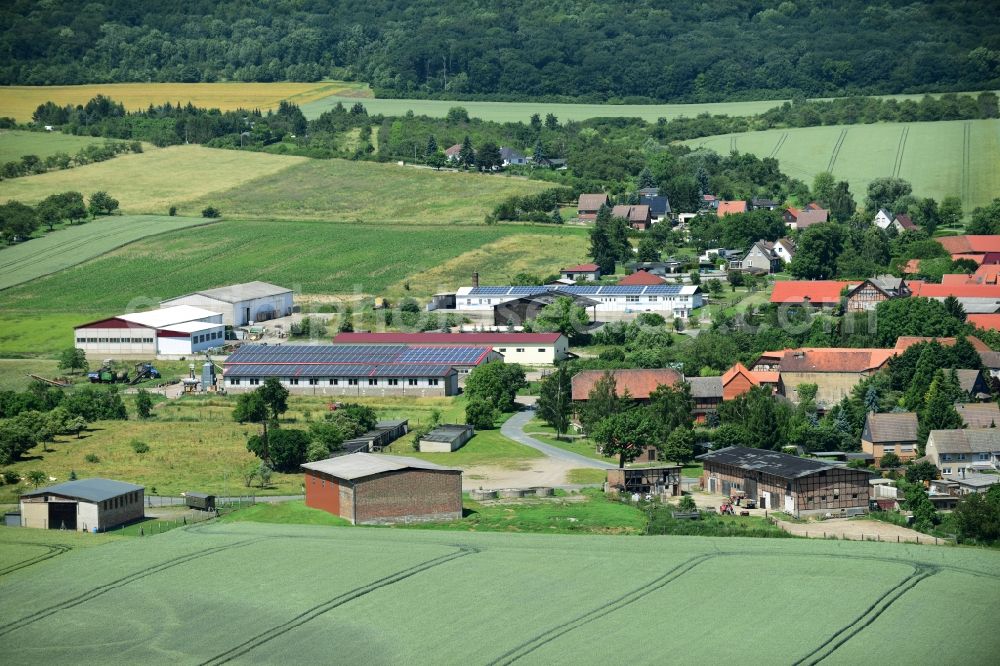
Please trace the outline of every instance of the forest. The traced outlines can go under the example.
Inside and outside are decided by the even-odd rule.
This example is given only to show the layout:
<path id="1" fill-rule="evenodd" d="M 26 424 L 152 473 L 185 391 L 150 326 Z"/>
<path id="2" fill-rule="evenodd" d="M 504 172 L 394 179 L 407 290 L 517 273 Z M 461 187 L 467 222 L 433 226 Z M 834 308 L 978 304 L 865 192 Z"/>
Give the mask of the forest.
<path id="1" fill-rule="evenodd" d="M 163 0 L 153 4 L 126 0 L 80 3 L 69 0 L 9 0 L 0 7 L 0 83 L 38 85 L 148 81 L 311 81 L 327 78 L 367 81 L 379 96 L 436 97 L 455 99 L 537 99 L 615 102 L 674 101 L 716 101 L 988 89 L 1000 88 L 1000 15 L 990 3 L 961 0 L 918 1 L 708 0 L 697 3 L 638 0 L 615 2 L 536 0 L 415 0 L 407 3 L 384 0 L 279 0 L 264 3 L 247 0 Z"/>

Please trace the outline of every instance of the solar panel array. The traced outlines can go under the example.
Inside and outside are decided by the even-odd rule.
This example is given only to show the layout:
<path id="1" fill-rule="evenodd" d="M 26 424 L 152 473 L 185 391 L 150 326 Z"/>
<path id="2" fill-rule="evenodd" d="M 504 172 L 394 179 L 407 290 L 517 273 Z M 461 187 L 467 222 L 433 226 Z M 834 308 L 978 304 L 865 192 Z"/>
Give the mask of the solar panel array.
<path id="1" fill-rule="evenodd" d="M 550 290 L 548 287 L 540 286 L 487 286 L 483 287 L 474 287 L 469 291 L 468 296 L 484 296 L 488 297 L 507 296 L 516 296 L 514 297 L 526 296 L 544 293 Z"/>
<path id="2" fill-rule="evenodd" d="M 450 372 L 452 367 L 474 365 L 484 359 L 491 350 L 487 346 L 468 346 L 446 347 L 395 345 L 374 346 L 370 345 L 247 345 L 239 348 L 225 360 L 225 375 L 231 377 L 341 377 L 440 377 Z"/>
<path id="3" fill-rule="evenodd" d="M 474 287 L 469 291 L 468 296 L 490 297 L 507 296 L 519 297 L 540 294 L 555 290 L 563 291 L 568 293 L 587 296 L 666 295 L 675 295 L 680 294 L 683 287 L 679 285 L 665 285 L 642 285 L 620 286 L 614 285 L 572 286 L 554 285 L 550 286 L 520 287 L 489 286 L 483 287 Z"/>
<path id="4" fill-rule="evenodd" d="M 345 364 L 242 364 L 226 368 L 225 376 L 243 378 L 289 377 L 306 378 L 405 377 L 441 377 L 452 371 L 452 367 L 445 365 L 423 365 L 401 364 L 369 365 Z"/>

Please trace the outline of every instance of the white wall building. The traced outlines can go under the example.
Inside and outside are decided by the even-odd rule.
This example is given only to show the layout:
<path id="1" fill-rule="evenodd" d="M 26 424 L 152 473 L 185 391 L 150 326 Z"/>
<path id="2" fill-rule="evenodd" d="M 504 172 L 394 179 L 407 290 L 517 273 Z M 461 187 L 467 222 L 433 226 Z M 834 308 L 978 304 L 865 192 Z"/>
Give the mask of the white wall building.
<path id="1" fill-rule="evenodd" d="M 257 322 L 290 315 L 293 307 L 293 292 L 289 289 L 261 281 L 255 281 L 218 288 L 204 290 L 162 301 L 161 307 L 188 305 L 211 310 L 222 313 L 224 324 L 228 326 L 246 326 L 252 321 Z"/>
<path id="2" fill-rule="evenodd" d="M 501 331 L 496 332 L 442 333 L 365 333 L 357 332 L 339 333 L 332 341 L 334 345 L 428 345 L 445 347 L 464 346 L 489 346 L 496 352 L 503 355 L 504 362 L 528 365 L 551 365 L 570 356 L 568 339 L 560 333 L 517 333 Z"/>
<path id="3" fill-rule="evenodd" d="M 655 312 L 668 317 L 688 317 L 691 312 L 704 304 L 700 287 L 663 284 L 631 286 L 613 285 L 576 286 L 550 285 L 534 287 L 487 286 L 483 287 L 462 287 L 456 291 L 456 311 L 476 312 L 491 311 L 498 305 L 523 297 L 554 290 L 577 296 L 582 296 L 596 302 L 595 313 L 598 317 L 603 313 L 623 314 L 649 312 Z"/>
<path id="4" fill-rule="evenodd" d="M 187 356 L 224 345 L 223 314 L 187 305 L 182 305 L 145 312 L 130 313 L 88 323 L 75 328 L 75 346 L 93 358 L 114 358 L 119 359 L 156 357 L 161 358 Z"/>

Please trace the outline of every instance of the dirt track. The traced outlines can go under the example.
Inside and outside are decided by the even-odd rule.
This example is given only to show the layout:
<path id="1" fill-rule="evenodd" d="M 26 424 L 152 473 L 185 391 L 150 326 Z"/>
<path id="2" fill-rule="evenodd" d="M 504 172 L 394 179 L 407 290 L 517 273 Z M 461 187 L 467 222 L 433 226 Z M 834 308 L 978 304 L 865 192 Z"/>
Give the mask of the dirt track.
<path id="1" fill-rule="evenodd" d="M 912 542 L 924 544 L 943 544 L 947 542 L 911 529 L 879 521 L 843 519 L 830 519 L 816 522 L 800 523 L 777 521 L 778 525 L 791 534 L 813 538 L 829 538 L 835 536 L 841 539 L 897 542 L 896 541 Z"/>

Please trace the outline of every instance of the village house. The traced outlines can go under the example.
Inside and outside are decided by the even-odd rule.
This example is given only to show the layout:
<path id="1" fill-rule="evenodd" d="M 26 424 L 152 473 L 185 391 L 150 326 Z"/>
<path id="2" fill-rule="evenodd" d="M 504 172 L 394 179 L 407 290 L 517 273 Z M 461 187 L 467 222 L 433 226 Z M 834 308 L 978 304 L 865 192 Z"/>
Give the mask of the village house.
<path id="1" fill-rule="evenodd" d="M 692 401 L 692 413 L 696 423 L 703 424 L 708 420 L 710 414 L 715 414 L 723 400 L 723 387 L 722 378 L 718 376 L 709 377 L 692 376 L 684 379 L 689 384 Z"/>
<path id="2" fill-rule="evenodd" d="M 879 303 L 893 298 L 910 296 L 910 291 L 904 279 L 890 275 L 880 275 L 873 278 L 869 278 L 849 290 L 846 297 L 846 312 L 862 312 L 874 310 Z"/>
<path id="3" fill-rule="evenodd" d="M 575 282 L 578 281 L 598 281 L 601 277 L 600 265 L 593 263 L 587 263 L 559 269 L 561 278 Z"/>
<path id="4" fill-rule="evenodd" d="M 639 270 L 624 277 L 617 282 L 617 285 L 622 286 L 660 285 L 668 283 L 666 278 L 658 275 L 653 274 L 643 270 Z"/>
<path id="5" fill-rule="evenodd" d="M 777 209 L 780 205 L 780 203 L 776 201 L 764 198 L 758 198 L 754 197 L 751 202 L 751 208 L 754 210 L 765 210 L 772 211 Z"/>
<path id="6" fill-rule="evenodd" d="M 609 198 L 607 194 L 581 194 L 578 201 L 578 218 L 582 221 L 594 222 L 601 207 L 609 204 Z"/>
<path id="7" fill-rule="evenodd" d="M 766 368 L 757 369 L 752 371 L 747 369 L 742 363 L 738 362 L 719 378 L 722 390 L 722 401 L 732 400 L 748 392 L 752 387 L 768 387 L 774 393 L 780 392 L 780 373 Z"/>
<path id="8" fill-rule="evenodd" d="M 753 244 L 747 252 L 740 260 L 730 261 L 730 269 L 756 273 L 773 273 L 782 271 L 784 266 L 791 261 L 794 255 L 794 244 L 788 239 L 781 239 L 774 242 L 760 240 Z"/>
<path id="9" fill-rule="evenodd" d="M 961 258 L 970 259 L 981 265 L 991 265 L 1000 264 L 1000 235 L 959 235 L 955 236 L 944 236 L 935 238 L 951 256 L 953 261 Z"/>
<path id="10" fill-rule="evenodd" d="M 839 306 L 844 292 L 855 286 L 857 282 L 826 280 L 783 281 L 776 281 L 769 301 L 774 304 L 833 308 Z"/>
<path id="11" fill-rule="evenodd" d="M 813 515 L 849 516 L 863 514 L 868 510 L 871 493 L 869 480 L 875 473 L 865 470 L 849 468 L 836 463 L 804 458 L 767 450 L 738 447 L 728 447 L 697 456 L 703 463 L 702 487 L 712 493 L 730 497 L 735 495 L 755 501 L 760 508 L 783 511 L 797 518 Z"/>
<path id="12" fill-rule="evenodd" d="M 455 144 L 444 150 L 445 156 L 449 162 L 457 162 L 460 158 L 462 144 Z"/>
<path id="13" fill-rule="evenodd" d="M 727 200 L 723 200 L 718 202 L 716 209 L 716 213 L 718 217 L 722 218 L 728 215 L 739 214 L 743 214 L 748 212 L 748 205 L 746 201 L 735 200 L 731 201 Z"/>
<path id="14" fill-rule="evenodd" d="M 525 156 L 516 150 L 508 147 L 500 147 L 501 165 L 504 167 L 515 165 L 523 165 L 527 164 L 527 160 Z"/>
<path id="15" fill-rule="evenodd" d="M 889 413 L 877 413 L 871 412 L 867 414 L 861 437 L 862 451 L 873 457 L 875 466 L 880 466 L 882 457 L 889 452 L 895 454 L 902 463 L 917 458 L 918 426 L 917 414 L 911 412 Z"/>
<path id="16" fill-rule="evenodd" d="M 918 228 L 909 215 L 904 213 L 897 214 L 893 215 L 884 209 L 880 209 L 876 214 L 873 220 L 873 224 L 880 229 L 885 230 L 891 226 L 901 233 L 905 231 L 912 231 Z"/>
<path id="17" fill-rule="evenodd" d="M 780 373 L 780 393 L 797 405 L 799 401 L 798 388 L 801 384 L 813 384 L 817 385 L 816 404 L 820 410 L 828 409 L 845 397 L 864 378 L 870 376 L 883 367 L 897 351 L 892 349 L 817 348 L 801 348 L 762 353 L 750 370 L 756 371 L 775 371 Z"/>
<path id="18" fill-rule="evenodd" d="M 620 398 L 627 393 L 631 399 L 641 402 L 648 402 L 651 393 L 655 391 L 660 385 L 674 386 L 683 381 L 683 377 L 678 371 L 668 368 L 656 369 L 585 370 L 574 375 L 572 379 L 572 399 L 576 402 L 585 402 L 599 380 L 609 373 L 615 381 L 616 393 Z"/>
<path id="19" fill-rule="evenodd" d="M 648 205 L 615 205 L 612 210 L 612 217 L 625 219 L 632 228 L 641 231 L 648 230 L 652 223 L 650 208 Z"/>
<path id="20" fill-rule="evenodd" d="M 715 195 L 709 194 L 704 194 L 701 196 L 699 210 L 702 211 L 716 210 L 719 205 L 719 200 Z"/>
<path id="21" fill-rule="evenodd" d="M 784 210 L 782 216 L 785 223 L 791 230 L 799 230 L 807 228 L 815 224 L 826 223 L 829 219 L 829 211 L 823 209 L 814 202 L 801 209 L 793 207 L 789 207 Z"/>
<path id="22" fill-rule="evenodd" d="M 455 308 L 457 312 L 470 313 L 488 312 L 513 300 L 558 291 L 559 295 L 582 296 L 594 302 L 594 318 L 603 315 L 615 318 L 629 318 L 642 312 L 655 312 L 667 317 L 678 317 L 687 318 L 693 310 L 702 307 L 704 300 L 699 286 L 663 284 L 646 286 L 608 286 L 596 284 L 592 285 L 547 285 L 531 287 L 513 286 L 483 286 L 463 287 L 457 290 L 455 296 Z M 500 325 L 506 325 L 505 321 L 497 314 Z M 505 311 L 506 316 L 513 314 Z"/>
<path id="23" fill-rule="evenodd" d="M 1000 427 L 1000 405 L 994 402 L 987 402 L 983 403 L 956 403 L 954 406 L 962 419 L 964 427 L 971 429 L 994 428 Z"/>
<path id="24" fill-rule="evenodd" d="M 652 223 L 658 223 L 669 218 L 672 213 L 668 197 L 659 193 L 659 188 L 653 188 L 644 188 L 639 190 L 639 204 L 648 205 Z"/>
<path id="25" fill-rule="evenodd" d="M 953 479 L 969 472 L 995 471 L 1000 469 L 1000 428 L 931 430 L 925 448 L 925 457 L 936 466 L 943 477 Z"/>
<path id="26" fill-rule="evenodd" d="M 686 265 L 685 261 L 671 257 L 661 261 L 643 262 L 630 262 L 626 263 L 626 268 L 632 273 L 641 271 L 660 276 L 682 273 Z"/>

